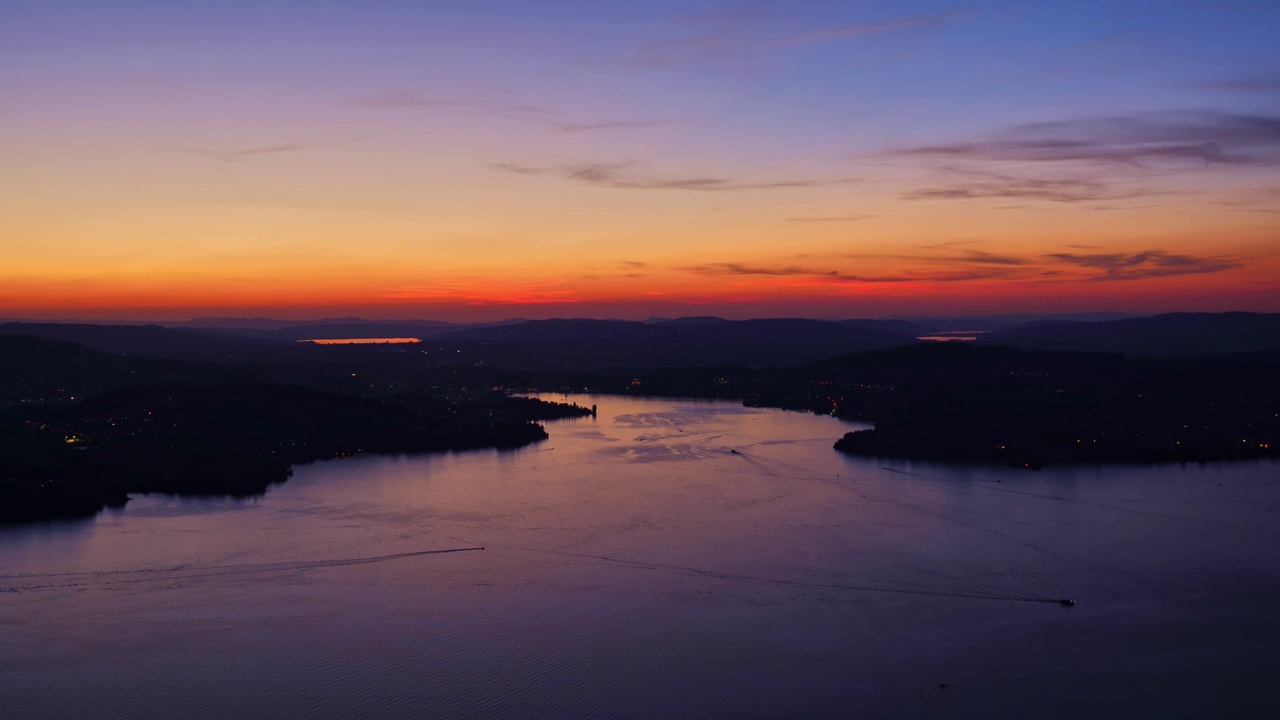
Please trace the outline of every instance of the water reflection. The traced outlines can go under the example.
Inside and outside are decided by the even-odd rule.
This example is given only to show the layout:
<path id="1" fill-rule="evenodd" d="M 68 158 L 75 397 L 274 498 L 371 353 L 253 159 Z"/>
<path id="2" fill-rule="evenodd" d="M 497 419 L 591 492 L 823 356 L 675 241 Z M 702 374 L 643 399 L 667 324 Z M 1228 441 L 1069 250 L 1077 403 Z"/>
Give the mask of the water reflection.
<path id="1" fill-rule="evenodd" d="M 942 331 L 927 335 L 917 337 L 916 340 L 927 342 L 973 342 L 979 339 L 986 332 L 981 330 L 961 330 L 957 331 Z"/>

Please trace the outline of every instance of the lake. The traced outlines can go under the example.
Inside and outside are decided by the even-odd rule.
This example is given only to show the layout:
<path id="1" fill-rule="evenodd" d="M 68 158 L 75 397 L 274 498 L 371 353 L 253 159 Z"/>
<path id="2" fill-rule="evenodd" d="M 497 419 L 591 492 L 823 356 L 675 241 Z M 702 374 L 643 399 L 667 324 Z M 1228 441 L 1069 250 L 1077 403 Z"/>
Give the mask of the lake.
<path id="1" fill-rule="evenodd" d="M 350 345 L 373 344 L 415 344 L 420 342 L 420 338 L 408 337 L 363 337 L 359 338 L 323 338 L 299 340 L 300 343 L 311 343 L 319 345 Z"/>
<path id="2" fill-rule="evenodd" d="M 832 442 L 854 426 L 828 417 L 701 401 L 575 396 L 568 400 L 599 407 L 599 416 L 546 423 L 551 439 L 521 450 L 341 459 L 297 467 L 292 480 L 251 501 L 142 497 L 90 521 L 0 529 L 0 709 L 12 718 L 453 718 L 1194 717 L 1256 714 L 1280 701 L 1280 521 L 1280 463 L 1049 469 L 1041 472 L 849 458 L 832 451 Z"/>

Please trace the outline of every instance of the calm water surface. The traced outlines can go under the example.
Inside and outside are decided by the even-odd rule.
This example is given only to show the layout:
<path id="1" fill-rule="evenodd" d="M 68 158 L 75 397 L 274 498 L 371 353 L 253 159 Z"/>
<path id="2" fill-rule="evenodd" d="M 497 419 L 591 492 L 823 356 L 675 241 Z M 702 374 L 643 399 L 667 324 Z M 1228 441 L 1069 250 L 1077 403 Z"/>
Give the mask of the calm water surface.
<path id="1" fill-rule="evenodd" d="M 1260 716 L 1280 698 L 1280 466 L 1274 463 L 1047 470 L 1039 473 L 844 458 L 830 444 L 851 426 L 830 418 L 707 402 L 577 397 L 600 406 L 600 417 L 548 423 L 551 440 L 519 451 L 347 459 L 298 467 L 292 480 L 251 502 L 143 497 L 94 521 L 0 530 L 0 715 L 17 718 L 752 717 L 1147 717 Z M 483 551 L 405 555 L 483 546 Z"/>

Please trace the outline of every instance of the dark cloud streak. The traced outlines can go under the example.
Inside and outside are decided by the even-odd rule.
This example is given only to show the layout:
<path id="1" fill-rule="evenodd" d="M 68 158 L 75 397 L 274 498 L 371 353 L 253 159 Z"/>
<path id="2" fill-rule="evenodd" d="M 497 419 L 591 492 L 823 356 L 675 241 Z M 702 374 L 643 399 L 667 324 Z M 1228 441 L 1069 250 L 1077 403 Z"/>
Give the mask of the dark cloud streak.
<path id="1" fill-rule="evenodd" d="M 1028 260 L 1016 257 L 998 255 L 983 251 L 972 250 L 959 257 L 953 258 L 954 261 L 987 265 L 1012 266 L 1020 266 L 1028 264 Z"/>
<path id="2" fill-rule="evenodd" d="M 1149 250 L 1133 253 L 1097 253 L 1093 254 L 1055 253 L 1044 256 L 1050 259 L 1076 266 L 1104 271 L 1094 280 L 1127 280 L 1213 273 L 1241 267 L 1243 263 L 1236 259 L 1221 256 L 1199 257 L 1170 253 L 1158 250 Z"/>
<path id="3" fill-rule="evenodd" d="M 448 111 L 468 114 L 519 119 L 544 118 L 555 114 L 548 108 L 536 105 L 510 102 L 477 96 L 449 97 L 431 97 L 409 89 L 395 89 L 372 95 L 349 99 L 341 103 L 345 107 L 376 109 L 411 108 Z"/>
<path id="4" fill-rule="evenodd" d="M 948 184 L 918 189 L 905 194 L 904 198 L 910 200 L 962 200 L 992 198 L 1010 198 L 1040 200 L 1062 203 L 1076 203 L 1135 198 L 1157 194 L 1151 191 L 1140 189 L 1119 189 L 1104 181 L 1079 178 L 1047 178 L 984 172 L 967 171 L 955 173 L 959 176 Z"/>
<path id="5" fill-rule="evenodd" d="M 933 265 L 931 270 L 878 275 L 857 275 L 805 265 L 721 262 L 679 267 L 675 270 L 711 276 L 750 276 L 774 278 L 795 278 L 817 284 L 896 283 L 921 282 L 956 282 L 999 279 L 1020 279 L 1034 281 L 1038 278 L 1058 278 L 1057 282 L 1104 281 L 1124 281 L 1216 273 L 1242 267 L 1245 263 L 1242 259 L 1225 256 L 1194 256 L 1150 249 L 1137 252 L 1081 253 L 1063 252 L 1031 257 L 1008 256 L 974 250 L 951 256 L 914 256 L 910 255 L 846 256 L 850 260 L 888 259 Z M 1079 268 L 1098 273 L 1081 277 Z M 956 269 L 940 269 L 950 265 Z"/>
<path id="6" fill-rule="evenodd" d="M 823 271 L 810 268 L 791 266 L 769 267 L 726 262 L 681 267 L 676 269 L 703 275 L 728 275 L 802 278 L 825 284 L 863 284 L 919 282 L 956 282 L 987 279 L 1007 275 L 1007 269 L 975 269 L 914 274 L 886 275 L 848 275 L 835 270 Z"/>
<path id="7" fill-rule="evenodd" d="M 637 163 L 631 162 L 593 163 L 555 167 L 539 167 L 510 163 L 491 163 L 490 167 L 498 171 L 527 176 L 550 176 L 590 186 L 615 189 L 656 190 L 674 190 L 708 192 L 804 188 L 851 184 L 859 181 L 853 178 L 815 179 L 791 179 L 759 182 L 738 180 L 722 177 L 644 177 L 630 172 Z"/>
<path id="8" fill-rule="evenodd" d="M 1141 165 L 1280 165 L 1280 116 L 1237 114 L 1208 111 L 1183 111 L 1151 113 L 1019 125 L 1005 130 L 995 139 L 895 149 L 888 152 L 888 156 L 1032 163 L 1095 163 Z"/>
<path id="9" fill-rule="evenodd" d="M 199 147 L 186 149 L 181 152 L 200 155 L 229 163 L 239 162 L 265 155 L 289 153 L 310 150 L 325 147 L 321 145 L 313 145 L 290 143 L 281 144 L 234 150 L 219 150 Z"/>

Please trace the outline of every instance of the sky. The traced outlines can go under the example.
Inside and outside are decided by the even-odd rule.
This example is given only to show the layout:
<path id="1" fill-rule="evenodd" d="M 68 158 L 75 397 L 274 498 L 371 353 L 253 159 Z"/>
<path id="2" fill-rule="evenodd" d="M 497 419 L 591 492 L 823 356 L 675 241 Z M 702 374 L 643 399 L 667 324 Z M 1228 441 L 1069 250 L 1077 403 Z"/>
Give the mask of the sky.
<path id="1" fill-rule="evenodd" d="M 956 314 L 1280 310 L 1280 3 L 1273 0 L 866 1 L 589 1 L 104 0 L 0 3 L 0 318 L 175 319 L 209 316 L 417 318 L 468 321 L 523 317 L 876 317 Z"/>

